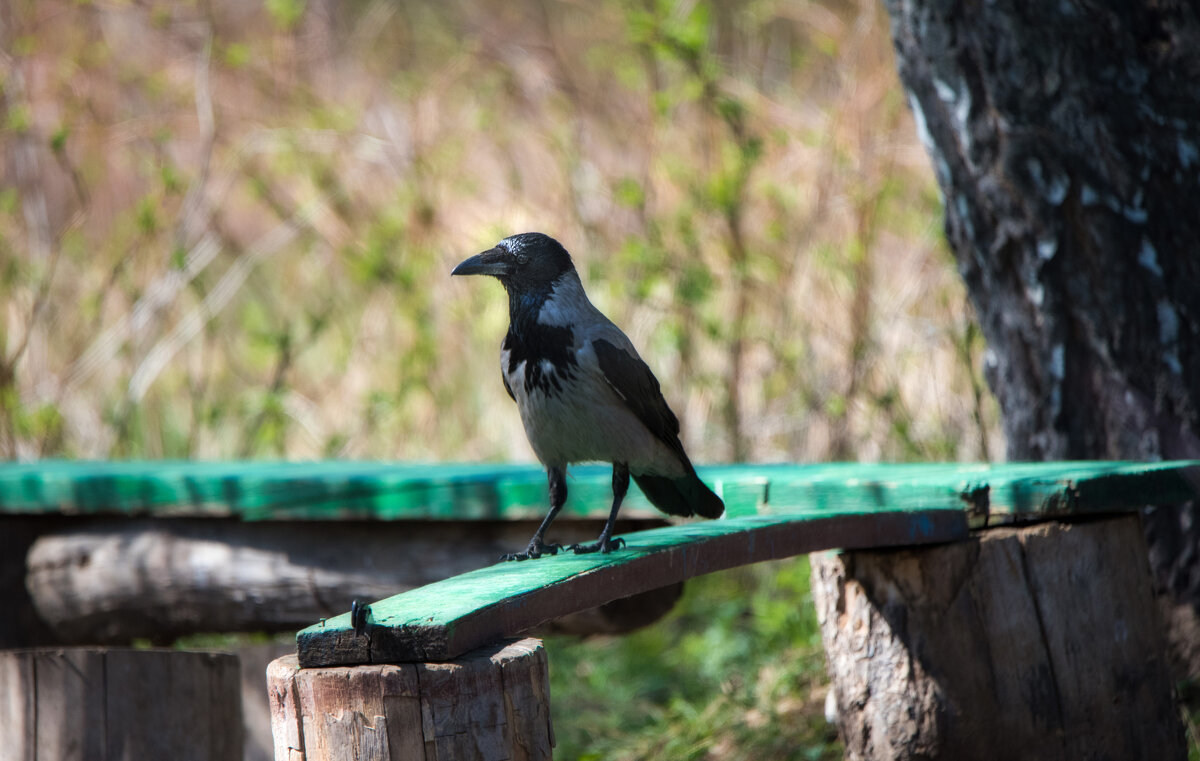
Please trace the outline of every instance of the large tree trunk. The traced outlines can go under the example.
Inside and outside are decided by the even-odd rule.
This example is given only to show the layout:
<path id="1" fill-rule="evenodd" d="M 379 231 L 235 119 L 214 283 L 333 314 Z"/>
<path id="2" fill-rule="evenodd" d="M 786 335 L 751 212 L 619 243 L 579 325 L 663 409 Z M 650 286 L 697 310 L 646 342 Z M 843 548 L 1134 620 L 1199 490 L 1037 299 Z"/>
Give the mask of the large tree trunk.
<path id="1" fill-rule="evenodd" d="M 1132 458 L 1200 458 L 1200 88 L 1200 23 L 1195 5 L 1171 0 L 956 3 L 927 0 L 888 0 L 900 73 L 945 199 L 947 233 L 988 341 L 986 376 L 1001 405 L 1011 459 Z M 1146 525 L 1157 582 L 1183 604 L 1171 617 L 1190 620 L 1200 595 L 1200 570 L 1194 559 L 1200 527 L 1193 504 L 1149 515 Z"/>

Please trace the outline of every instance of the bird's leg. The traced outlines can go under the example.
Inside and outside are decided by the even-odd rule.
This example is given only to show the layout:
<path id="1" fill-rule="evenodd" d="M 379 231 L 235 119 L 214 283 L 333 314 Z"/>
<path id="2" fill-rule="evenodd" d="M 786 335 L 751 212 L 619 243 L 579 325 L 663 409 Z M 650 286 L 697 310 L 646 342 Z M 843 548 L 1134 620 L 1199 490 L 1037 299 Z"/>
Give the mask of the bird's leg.
<path id="1" fill-rule="evenodd" d="M 517 553 L 507 553 L 501 556 L 502 561 L 535 559 L 545 554 L 557 554 L 561 547 L 557 544 L 546 544 L 543 539 L 545 533 L 562 507 L 567 497 L 567 486 L 564 470 L 556 467 L 547 467 L 549 487 L 550 509 L 524 551 Z"/>
<path id="2" fill-rule="evenodd" d="M 596 552 L 607 553 L 624 546 L 624 540 L 619 538 L 611 538 L 616 518 L 628 488 L 630 480 L 628 465 L 624 463 L 614 463 L 612 484 L 614 497 L 611 511 L 600 536 L 596 542 L 584 545 L 576 544 L 567 548 L 577 554 Z"/>

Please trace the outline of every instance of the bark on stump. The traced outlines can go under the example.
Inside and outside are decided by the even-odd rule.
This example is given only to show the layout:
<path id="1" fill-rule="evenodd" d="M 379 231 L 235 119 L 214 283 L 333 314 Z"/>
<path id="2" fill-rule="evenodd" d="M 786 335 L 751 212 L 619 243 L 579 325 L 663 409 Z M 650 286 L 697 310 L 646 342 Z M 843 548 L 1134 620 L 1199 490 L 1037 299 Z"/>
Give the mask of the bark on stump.
<path id="1" fill-rule="evenodd" d="M 988 345 L 983 368 L 1001 409 L 1010 460 L 1137 459 L 1200 459 L 1200 259 L 1200 217 L 1195 212 L 1200 190 L 1200 90 L 1193 85 L 1200 67 L 1200 7 L 1176 0 L 1031 3 L 1015 0 L 975 3 L 887 0 L 899 71 L 944 197 L 946 232 Z M 1200 649 L 1194 645 L 1200 625 L 1200 503 L 1194 500 L 1147 514 L 1146 531 L 1159 591 L 1170 597 L 1175 655 L 1192 676 L 1200 676 Z"/>
<path id="2" fill-rule="evenodd" d="M 100 761 L 126 759 L 171 759 L 175 761 L 228 761 L 243 757 L 243 733 L 238 657 L 222 653 L 85 648 L 0 651 L 0 761 Z"/>
<path id="3" fill-rule="evenodd" d="M 483 648 L 446 663 L 409 663 L 300 669 L 295 654 L 272 661 L 267 671 L 276 761 L 329 761 L 352 758 L 361 761 L 450 761 L 535 760 L 551 758 L 554 743 L 549 712 L 548 665 L 540 640 L 528 638 L 508 640 Z"/>
<path id="4" fill-rule="evenodd" d="M 1068 761 L 1074 759 L 1186 758 L 1184 736 L 1173 697 L 1160 620 L 1153 600 L 1146 551 L 1137 516 L 1082 523 L 1049 523 L 984 531 L 967 541 L 922 550 L 866 551 L 811 556 L 813 589 L 837 706 L 839 727 L 849 759 L 1011 759 Z"/>

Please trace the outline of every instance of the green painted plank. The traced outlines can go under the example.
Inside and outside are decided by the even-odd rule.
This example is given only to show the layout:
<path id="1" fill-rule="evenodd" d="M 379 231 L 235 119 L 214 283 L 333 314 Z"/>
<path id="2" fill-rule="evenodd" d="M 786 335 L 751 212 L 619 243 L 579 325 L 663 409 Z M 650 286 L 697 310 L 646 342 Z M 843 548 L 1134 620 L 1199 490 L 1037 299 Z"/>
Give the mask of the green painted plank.
<path id="1" fill-rule="evenodd" d="M 236 517 L 247 520 L 537 519 L 547 510 L 544 473 L 537 465 L 441 464 L 360 462 L 135 462 L 43 461 L 34 463 L 0 465 L 0 514 L 112 514 L 170 516 Z M 729 517 L 801 509 L 831 509 L 859 504 L 973 508 L 975 524 L 982 525 L 1071 511 L 1105 509 L 1135 502 L 1164 503 L 1186 499 L 1194 490 L 1196 463 L 1151 463 L 1088 462 L 987 465 L 951 464 L 877 465 L 853 463 L 707 466 L 698 472 L 725 500 Z M 608 466 L 591 465 L 572 468 L 565 516 L 606 517 L 612 482 Z M 628 517 L 660 517 L 636 488 L 631 489 L 623 514 Z"/>
<path id="2" fill-rule="evenodd" d="M 502 563 L 373 603 L 368 637 L 355 636 L 347 613 L 300 632 L 297 640 L 303 666 L 451 658 L 498 637 L 509 636 L 551 619 L 722 568 L 823 549 L 881 547 L 961 539 L 969 528 L 1064 515 L 1137 510 L 1143 505 L 1179 502 L 1200 496 L 1200 461 L 1149 464 L 1102 462 L 1037 463 L 1004 465 L 873 465 L 839 464 L 813 466 L 715 467 L 703 469 L 704 477 L 730 498 L 730 517 L 625 535 L 628 547 L 608 555 L 560 555 L 523 563 Z"/>
<path id="3" fill-rule="evenodd" d="M 1087 462 L 1022 463 L 995 465 L 980 464 L 864 465 L 837 464 L 803 472 L 781 472 L 770 478 L 766 511 L 805 509 L 830 509 L 859 504 L 877 506 L 900 505 L 910 509 L 959 507 L 969 512 L 973 526 L 980 527 L 1063 515 L 1135 510 L 1147 504 L 1172 504 L 1194 498 L 1200 493 L 1200 461 L 1141 463 L 1091 461 Z"/>
<path id="4" fill-rule="evenodd" d="M 717 570 L 835 547 L 883 547 L 965 539 L 969 531 L 964 511 L 957 509 L 902 511 L 862 507 L 833 514 L 817 511 L 747 516 L 725 520 L 703 521 L 623 535 L 627 546 L 611 554 L 561 554 L 519 563 L 500 563 L 373 603 L 365 637 L 355 634 L 348 613 L 325 621 L 298 633 L 298 653 L 302 667 L 379 662 L 447 660 L 508 634 L 522 631 L 557 617 Z"/>
<path id="5" fill-rule="evenodd" d="M 55 513 L 69 515 L 114 514 L 166 516 L 238 517 L 245 520 L 307 520 L 490 519 L 540 518 L 547 509 L 545 473 L 539 465 L 435 464 L 350 462 L 274 463 L 242 462 L 48 462 L 0 465 L 0 514 Z M 606 466 L 585 466 L 572 469 L 571 499 L 564 512 L 567 517 L 605 518 L 611 498 L 611 473 Z M 639 494 L 630 498 L 628 517 L 659 515 Z"/>

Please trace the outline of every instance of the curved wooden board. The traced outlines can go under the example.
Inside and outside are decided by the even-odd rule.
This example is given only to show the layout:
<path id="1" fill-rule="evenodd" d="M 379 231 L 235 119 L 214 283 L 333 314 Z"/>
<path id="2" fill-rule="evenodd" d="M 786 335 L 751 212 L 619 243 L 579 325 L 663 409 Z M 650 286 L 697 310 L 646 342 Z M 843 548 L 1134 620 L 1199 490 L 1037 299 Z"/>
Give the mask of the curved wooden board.
<path id="1" fill-rule="evenodd" d="M 960 540 L 969 532 L 965 512 L 958 508 L 884 512 L 864 508 L 833 515 L 817 511 L 698 522 L 623 535 L 627 546 L 610 554 L 577 555 L 565 553 L 532 561 L 499 563 L 372 604 L 365 635 L 357 635 L 347 614 L 326 620 L 297 634 L 300 665 L 310 667 L 341 664 L 447 660 L 489 642 L 573 612 L 719 570 L 826 549 L 899 546 Z"/>
<path id="2" fill-rule="evenodd" d="M 1200 496 L 1200 463 L 1038 463 L 991 466 L 955 465 L 859 465 L 712 467 L 701 470 L 705 478 L 719 487 L 731 508 L 727 519 L 686 524 L 625 535 L 627 547 L 608 555 L 562 555 L 521 563 L 500 563 L 374 603 L 367 636 L 356 636 L 347 614 L 305 629 L 297 635 L 300 660 L 304 666 L 449 658 L 501 636 L 509 636 L 561 616 L 709 572 L 755 562 L 833 548 L 855 549 L 950 541 L 963 538 L 970 528 L 1063 516 L 1138 510 L 1146 504 L 1169 504 Z"/>

